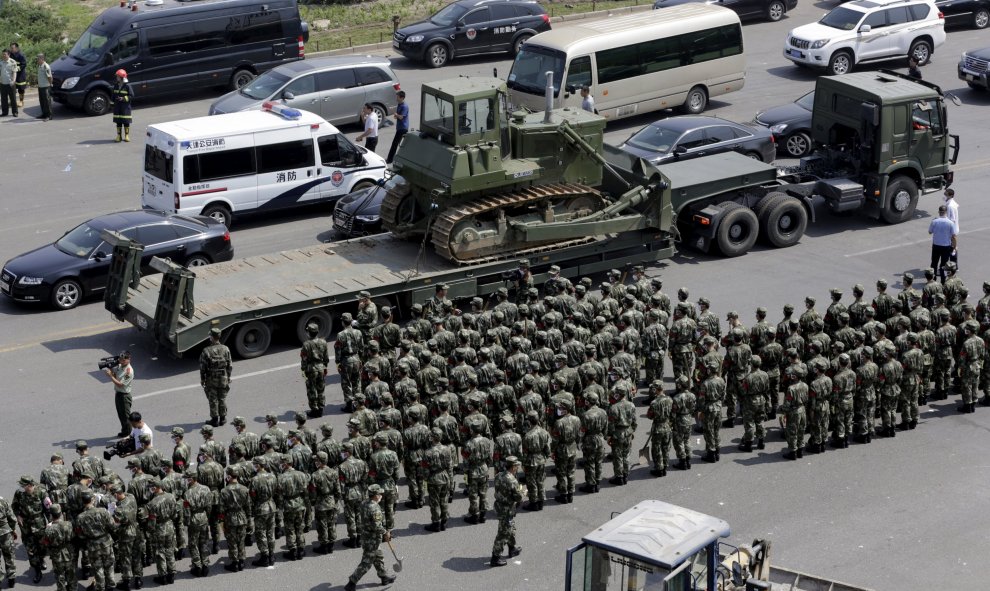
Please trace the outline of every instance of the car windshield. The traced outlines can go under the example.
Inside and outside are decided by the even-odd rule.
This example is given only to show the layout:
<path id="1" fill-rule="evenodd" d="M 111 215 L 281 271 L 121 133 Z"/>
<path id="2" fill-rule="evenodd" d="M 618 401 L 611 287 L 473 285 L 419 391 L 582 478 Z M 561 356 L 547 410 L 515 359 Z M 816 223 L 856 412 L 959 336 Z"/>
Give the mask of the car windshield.
<path id="1" fill-rule="evenodd" d="M 514 61 L 507 79 L 507 86 L 512 89 L 530 94 L 543 95 L 545 91 L 545 72 L 553 71 L 554 96 L 559 92 L 563 73 L 565 56 L 563 52 L 530 44 L 526 44 L 521 48 Z"/>
<path id="2" fill-rule="evenodd" d="M 81 258 L 87 258 L 102 242 L 99 230 L 89 225 L 89 223 L 83 223 L 67 233 L 55 243 L 56 247 L 67 254 Z"/>
<path id="3" fill-rule="evenodd" d="M 809 111 L 813 111 L 814 97 L 815 92 L 811 91 L 803 96 L 796 100 L 795 103 L 801 107 Z"/>
<path id="4" fill-rule="evenodd" d="M 104 31 L 91 27 L 86 30 L 68 53 L 69 56 L 87 62 L 96 62 L 103 53 L 103 49 L 109 40 L 109 34 Z"/>
<path id="5" fill-rule="evenodd" d="M 436 25 L 449 26 L 456 22 L 467 12 L 467 8 L 457 4 L 450 4 L 431 16 L 429 20 Z"/>
<path id="6" fill-rule="evenodd" d="M 256 78 L 251 82 L 243 87 L 239 90 L 240 94 L 256 100 L 264 100 L 270 97 L 290 79 L 288 76 L 274 71 L 269 71 Z"/>
<path id="7" fill-rule="evenodd" d="M 626 144 L 640 149 L 665 153 L 671 152 L 676 143 L 677 139 L 681 136 L 681 132 L 668 129 L 655 125 L 649 125 L 632 136 L 627 140 Z"/>
<path id="8" fill-rule="evenodd" d="M 845 31 L 853 30 L 863 17 L 865 13 L 844 7 L 839 7 L 834 9 L 824 16 L 819 22 L 823 25 Z"/>

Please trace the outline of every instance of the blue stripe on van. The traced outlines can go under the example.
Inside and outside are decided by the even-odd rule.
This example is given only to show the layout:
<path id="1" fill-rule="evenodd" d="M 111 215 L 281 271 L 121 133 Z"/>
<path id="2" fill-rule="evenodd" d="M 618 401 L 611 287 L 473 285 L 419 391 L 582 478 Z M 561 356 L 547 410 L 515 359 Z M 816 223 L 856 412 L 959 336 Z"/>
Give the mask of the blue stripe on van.
<path id="1" fill-rule="evenodd" d="M 286 191 L 259 205 L 257 210 L 286 208 L 298 204 L 299 199 L 310 190 L 319 185 L 331 181 L 330 176 L 322 178 L 318 178 L 296 186 Z M 345 177 L 361 172 L 372 170 L 376 170 L 381 167 L 367 167 L 369 168 L 355 169 L 347 171 L 342 171 Z M 321 200 L 313 200 L 306 203 L 314 203 Z"/>

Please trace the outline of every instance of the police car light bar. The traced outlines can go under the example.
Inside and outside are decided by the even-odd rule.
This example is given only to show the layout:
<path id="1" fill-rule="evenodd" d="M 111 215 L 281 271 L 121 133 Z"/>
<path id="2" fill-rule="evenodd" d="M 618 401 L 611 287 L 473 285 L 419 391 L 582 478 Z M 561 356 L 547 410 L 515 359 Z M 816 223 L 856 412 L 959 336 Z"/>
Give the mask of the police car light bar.
<path id="1" fill-rule="evenodd" d="M 289 120 L 295 120 L 301 118 L 301 113 L 299 110 L 287 107 L 283 105 L 269 101 L 265 101 L 262 106 L 262 110 L 270 112 Z"/>

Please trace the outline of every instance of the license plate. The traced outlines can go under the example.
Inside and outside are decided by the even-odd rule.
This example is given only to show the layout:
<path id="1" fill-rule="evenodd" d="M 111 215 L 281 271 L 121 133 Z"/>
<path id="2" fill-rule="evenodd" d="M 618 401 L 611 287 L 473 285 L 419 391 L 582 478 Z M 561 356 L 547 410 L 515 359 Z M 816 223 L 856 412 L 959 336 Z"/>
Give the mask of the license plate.
<path id="1" fill-rule="evenodd" d="M 334 219 L 334 223 L 335 225 L 343 227 L 345 225 L 344 222 L 343 218 L 339 216 L 335 216 Z"/>
<path id="2" fill-rule="evenodd" d="M 789 49 L 788 52 L 792 56 L 800 58 L 804 56 L 803 55 L 799 50 L 793 49 Z"/>
<path id="3" fill-rule="evenodd" d="M 0 288 L 3 292 L 8 293 L 10 292 L 10 285 L 8 282 L 0 281 Z"/>
<path id="4" fill-rule="evenodd" d="M 975 76 L 968 74 L 966 74 L 964 78 L 968 81 L 975 81 Z"/>
<path id="5" fill-rule="evenodd" d="M 398 49 L 400 48 L 400 45 L 398 41 L 393 40 L 393 48 Z"/>

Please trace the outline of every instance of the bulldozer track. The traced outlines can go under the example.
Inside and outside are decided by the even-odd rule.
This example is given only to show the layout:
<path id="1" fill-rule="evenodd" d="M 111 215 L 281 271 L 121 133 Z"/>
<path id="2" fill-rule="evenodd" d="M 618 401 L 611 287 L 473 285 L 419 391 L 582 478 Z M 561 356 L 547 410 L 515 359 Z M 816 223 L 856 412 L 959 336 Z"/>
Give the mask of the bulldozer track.
<path id="1" fill-rule="evenodd" d="M 382 222 L 384 231 L 391 232 L 401 238 L 405 237 L 404 233 L 395 231 L 398 226 L 398 208 L 402 201 L 402 197 L 397 197 L 392 191 L 387 191 L 382 203 L 380 210 L 380 215 Z"/>
<path id="2" fill-rule="evenodd" d="M 533 254 L 550 251 L 594 241 L 595 237 L 584 237 L 572 240 L 551 242 L 526 248 L 508 248 L 503 252 L 488 253 L 482 256 L 470 258 L 460 258 L 450 248 L 451 232 L 463 221 L 471 217 L 509 207 L 516 207 L 536 203 L 548 199 L 557 199 L 587 195 L 601 196 L 598 191 L 582 184 L 566 183 L 553 183 L 480 198 L 452 207 L 438 215 L 433 224 L 432 241 L 437 252 L 443 258 L 462 264 L 472 264 L 495 261 L 511 257 Z M 386 209 L 383 202 L 383 216 Z"/>

